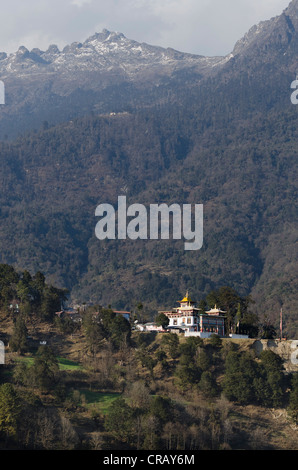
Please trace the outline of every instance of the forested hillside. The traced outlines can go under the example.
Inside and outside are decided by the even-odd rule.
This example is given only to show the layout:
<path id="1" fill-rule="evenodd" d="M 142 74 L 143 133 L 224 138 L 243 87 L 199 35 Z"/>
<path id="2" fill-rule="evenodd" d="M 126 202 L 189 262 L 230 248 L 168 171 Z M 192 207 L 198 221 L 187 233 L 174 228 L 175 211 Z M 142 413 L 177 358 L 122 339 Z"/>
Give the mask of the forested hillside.
<path id="1" fill-rule="evenodd" d="M 2 143 L 1 191 L 2 243 L 1 261 L 12 263 L 21 269 L 29 268 L 33 273 L 40 265 L 50 279 L 71 290 L 74 299 L 101 303 L 112 302 L 114 306 L 131 309 L 139 301 L 156 307 L 172 307 L 186 289 L 190 289 L 194 298 L 201 300 L 211 288 L 229 285 L 244 295 L 254 293 L 257 311 L 270 313 L 277 318 L 281 305 L 288 314 L 288 333 L 295 332 L 294 321 L 296 286 L 295 231 L 296 209 L 294 201 L 296 196 L 295 175 L 297 130 L 295 125 L 297 109 L 289 109 L 280 120 L 280 114 L 271 112 L 266 119 L 257 116 L 249 121 L 231 122 L 227 134 L 216 120 L 205 129 L 206 121 L 189 110 L 190 116 L 181 115 L 178 107 L 167 110 L 112 116 L 91 117 L 28 135 L 11 144 Z M 95 209 L 99 203 L 109 202 L 115 206 L 119 194 L 127 194 L 127 204 L 138 202 L 148 206 L 152 203 L 204 203 L 204 243 L 201 251 L 190 253 L 184 251 L 182 241 L 98 240 L 93 232 L 96 224 Z"/>
<path id="2" fill-rule="evenodd" d="M 110 84 L 105 90 L 112 103 L 89 107 L 91 93 L 83 109 L 84 117 L 69 118 L 77 115 L 71 101 L 64 101 L 65 122 L 59 124 L 34 108 L 30 116 L 39 119 L 39 130 L 32 130 L 12 141 L 7 138 L 0 143 L 0 218 L 1 262 L 12 264 L 18 269 L 33 273 L 40 269 L 53 284 L 70 290 L 72 301 L 96 303 L 131 310 L 141 302 L 147 315 L 152 317 L 159 308 L 173 307 L 187 288 L 195 300 L 203 300 L 211 290 L 226 286 L 234 289 L 242 296 L 251 295 L 255 301 L 252 312 L 265 316 L 277 327 L 281 306 L 284 313 L 284 334 L 291 338 L 297 336 L 297 252 L 296 248 L 297 218 L 297 107 L 290 102 L 291 82 L 295 79 L 297 40 L 297 2 L 293 1 L 283 14 L 251 30 L 235 47 L 233 54 L 216 66 L 211 61 L 203 74 L 189 66 L 163 70 L 158 80 L 153 75 L 144 80 L 135 77 L 134 86 Z M 95 210 L 99 203 L 117 204 L 117 196 L 126 194 L 128 204 L 187 203 L 204 205 L 204 240 L 202 249 L 195 252 L 184 251 L 183 242 L 175 240 L 97 240 L 94 231 L 96 223 Z M 26 53 L 22 58 L 26 64 L 26 74 L 30 74 L 31 55 Z M 82 74 L 80 78 L 87 86 L 92 76 Z M 45 94 L 45 103 L 52 98 Z"/>
<path id="3" fill-rule="evenodd" d="M 216 334 L 205 340 L 197 337 L 188 338 L 174 333 L 139 333 L 122 315 L 97 305 L 80 310 L 81 322 L 66 315 L 55 315 L 56 308 L 65 298 L 66 293 L 48 284 L 40 270 L 33 277 L 26 271 L 18 274 L 12 267 L 1 265 L 0 339 L 5 345 L 5 361 L 0 366 L 0 448 L 4 450 L 154 450 L 158 451 L 237 450 L 295 450 L 297 446 L 298 401 L 297 364 L 279 352 L 286 346 L 293 352 L 292 341 L 221 339 Z M 16 294 L 23 299 L 18 304 L 11 303 Z"/>

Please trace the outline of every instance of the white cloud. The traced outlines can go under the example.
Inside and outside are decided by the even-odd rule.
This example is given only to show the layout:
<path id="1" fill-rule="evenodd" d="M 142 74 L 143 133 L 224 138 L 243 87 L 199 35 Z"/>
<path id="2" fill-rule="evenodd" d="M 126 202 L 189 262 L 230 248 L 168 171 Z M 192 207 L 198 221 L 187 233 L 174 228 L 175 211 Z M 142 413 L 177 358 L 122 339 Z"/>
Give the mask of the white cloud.
<path id="1" fill-rule="evenodd" d="M 83 41 L 89 36 L 105 28 L 122 32 L 128 37 L 139 41 L 199 54 L 210 55 L 224 55 L 231 51 L 235 43 L 252 25 L 281 13 L 291 0 L 130 0 L 25 0 L 11 0 L 1 7 L 2 24 L 0 34 L 0 51 L 13 52 L 22 44 L 29 48 L 38 47 L 45 50 L 51 42 L 61 47 L 75 41 Z"/>

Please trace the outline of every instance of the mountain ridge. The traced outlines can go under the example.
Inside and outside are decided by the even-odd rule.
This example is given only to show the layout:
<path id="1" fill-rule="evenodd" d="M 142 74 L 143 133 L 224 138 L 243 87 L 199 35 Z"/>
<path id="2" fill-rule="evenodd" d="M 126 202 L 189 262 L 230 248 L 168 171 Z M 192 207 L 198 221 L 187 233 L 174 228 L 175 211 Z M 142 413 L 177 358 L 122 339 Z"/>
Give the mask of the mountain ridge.
<path id="1" fill-rule="evenodd" d="M 207 58 L 137 42 L 126 38 L 123 34 L 104 31 L 91 36 L 83 43 L 74 43 L 67 46 L 60 52 L 56 45 L 51 45 L 46 52 L 35 49 L 29 50 L 22 45 L 15 54 L 8 56 L 2 55 L 0 62 L 0 76 L 6 87 L 6 106 L 0 109 L 0 139 L 6 135 L 10 138 L 14 138 L 19 134 L 33 128 L 38 128 L 43 120 L 47 120 L 52 124 L 69 120 L 93 112 L 110 112 L 129 111 L 131 106 L 136 107 L 137 103 L 146 102 L 146 107 L 167 99 L 169 83 L 173 82 L 174 87 L 183 80 L 199 80 L 217 67 L 221 67 L 228 59 L 220 57 Z"/>
<path id="2" fill-rule="evenodd" d="M 123 33 L 111 32 L 106 29 L 87 38 L 83 43 L 75 42 L 64 47 L 62 51 L 54 44 L 50 45 L 46 51 L 35 48 L 30 51 L 23 45 L 13 54 L 0 53 L 0 79 L 6 83 L 6 106 L 0 108 L 0 139 L 7 137 L 11 139 L 28 130 L 40 128 L 40 123 L 47 120 L 51 125 L 91 113 L 123 112 L 141 106 L 155 106 L 170 100 L 177 100 L 185 85 L 189 88 L 201 86 L 201 84 L 218 76 L 234 73 L 235 68 L 241 69 L 241 62 L 247 70 L 247 61 L 252 60 L 252 68 L 257 63 L 273 64 L 271 54 L 279 53 L 281 46 L 285 55 L 283 62 L 288 61 L 288 48 L 293 53 L 297 44 L 297 39 L 290 43 L 288 38 L 297 37 L 297 1 L 293 0 L 280 16 L 275 17 L 251 28 L 236 44 L 232 52 L 225 56 L 206 57 L 142 43 L 126 38 Z M 292 73 L 296 73 L 296 63 L 286 64 Z"/>
<path id="3" fill-rule="evenodd" d="M 296 0 L 292 0 L 291 2 L 281 15 L 276 16 L 268 20 L 262 21 L 257 24 L 252 26 L 249 30 L 241 39 L 237 41 L 232 52 L 234 55 L 246 51 L 248 47 L 252 46 L 255 42 L 267 40 L 273 30 L 279 29 L 279 24 L 285 22 L 288 26 L 287 30 L 292 32 L 297 30 L 298 24 L 298 3 Z"/>
<path id="4" fill-rule="evenodd" d="M 132 66 L 137 70 L 140 65 L 151 66 L 156 63 L 158 65 L 173 65 L 177 67 L 180 65 L 186 66 L 189 61 L 191 66 L 196 66 L 200 69 L 207 65 L 208 67 L 208 62 L 214 65 L 227 59 L 224 57 L 208 57 L 178 51 L 171 48 L 164 48 L 143 43 L 126 38 L 123 33 L 112 32 L 105 29 L 100 33 L 96 33 L 86 39 L 83 43 L 79 42 L 75 42 L 66 46 L 60 51 L 58 47 L 54 44 L 50 45 L 46 52 L 36 48 L 30 51 L 24 46 L 20 46 L 17 52 L 8 55 L 5 53 L 1 53 L 0 72 L 5 78 L 5 74 L 20 72 L 34 72 L 34 66 L 39 72 L 48 68 L 50 72 L 56 72 L 62 70 L 65 72 L 88 66 L 90 70 L 100 70 L 104 68 L 121 64 L 122 61 L 128 61 L 128 65 Z"/>
<path id="5" fill-rule="evenodd" d="M 49 65 L 57 61 L 57 67 L 70 65 L 67 61 L 63 60 L 63 55 L 71 54 L 73 58 L 80 55 L 82 53 L 88 57 L 92 52 L 98 52 L 97 57 L 116 53 L 129 51 L 137 55 L 138 60 L 142 59 L 142 53 L 146 52 L 154 55 L 159 52 L 162 59 L 166 61 L 171 61 L 189 59 L 195 62 L 210 62 L 213 66 L 228 60 L 232 57 L 245 49 L 261 36 L 265 35 L 283 19 L 287 20 L 290 31 L 296 28 L 298 23 L 298 5 L 296 0 L 292 0 L 288 6 L 281 15 L 276 16 L 252 26 L 244 36 L 237 41 L 232 51 L 224 56 L 207 56 L 185 52 L 181 52 L 170 47 L 166 48 L 150 44 L 129 39 L 121 32 L 108 30 L 104 28 L 101 33 L 95 33 L 87 38 L 84 42 L 74 42 L 65 46 L 60 51 L 56 44 L 51 44 L 45 52 L 38 48 L 34 48 L 30 51 L 24 46 L 20 46 L 17 52 L 8 55 L 6 52 L 0 52 L 0 73 L 10 72 L 12 67 L 12 63 L 28 59 L 41 65 Z"/>

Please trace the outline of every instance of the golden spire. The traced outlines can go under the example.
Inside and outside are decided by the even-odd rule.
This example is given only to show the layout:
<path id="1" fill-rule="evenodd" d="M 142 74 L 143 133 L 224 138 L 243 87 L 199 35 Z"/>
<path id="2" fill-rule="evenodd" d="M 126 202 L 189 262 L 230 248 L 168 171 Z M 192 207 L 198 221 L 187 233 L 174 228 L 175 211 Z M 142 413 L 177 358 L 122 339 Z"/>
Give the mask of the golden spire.
<path id="1" fill-rule="evenodd" d="M 180 301 L 181 303 L 184 302 L 192 302 L 189 296 L 189 291 L 187 290 L 184 298 Z"/>

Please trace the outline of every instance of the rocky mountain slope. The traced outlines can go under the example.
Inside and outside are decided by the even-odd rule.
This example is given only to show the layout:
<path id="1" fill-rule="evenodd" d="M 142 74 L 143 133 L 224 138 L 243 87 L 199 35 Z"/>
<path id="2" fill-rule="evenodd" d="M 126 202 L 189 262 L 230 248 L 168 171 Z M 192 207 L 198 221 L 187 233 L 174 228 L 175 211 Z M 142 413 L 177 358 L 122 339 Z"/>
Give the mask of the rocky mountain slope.
<path id="1" fill-rule="evenodd" d="M 40 121 L 45 120 L 55 123 L 86 114 L 92 111 L 99 112 L 124 111 L 128 108 L 152 104 L 164 100 L 168 93 L 166 89 L 168 80 L 176 82 L 182 74 L 183 79 L 188 76 L 198 79 L 227 62 L 230 57 L 206 57 L 194 55 L 137 42 L 126 38 L 123 34 L 105 30 L 86 39 L 85 43 L 73 43 L 60 51 L 56 45 L 51 45 L 46 52 L 36 49 L 30 51 L 21 45 L 17 52 L 8 56 L 4 53 L 0 54 L 0 77 L 6 84 L 7 106 L 1 110 L 0 119 L 1 126 L 0 135 L 15 136 L 18 132 L 35 127 L 39 128 Z"/>
<path id="2" fill-rule="evenodd" d="M 47 51 L 42 51 L 36 48 L 30 51 L 22 45 L 17 52 L 8 56 L 2 52 L 1 70 L 4 76 L 13 73 L 20 76 L 24 74 L 60 72 L 64 74 L 76 71 L 110 71 L 114 68 L 121 70 L 126 74 L 135 76 L 137 72 L 156 66 L 170 70 L 186 67 L 196 67 L 198 71 L 222 62 L 224 58 L 211 58 L 184 53 L 169 48 L 167 49 L 138 42 L 126 38 L 122 33 L 112 32 L 104 29 L 101 33 L 97 33 L 90 37 L 83 43 L 74 42 L 60 51 L 56 45 L 50 45 Z"/>
<path id="3" fill-rule="evenodd" d="M 287 64 L 289 73 L 296 74 L 296 65 L 288 63 L 297 49 L 297 3 L 293 0 L 289 6 L 280 16 L 253 26 L 247 34 L 237 42 L 232 52 L 225 57 L 207 57 L 185 53 L 137 42 L 127 38 L 121 33 L 104 30 L 88 38 L 82 43 L 75 42 L 60 51 L 56 45 L 50 45 L 46 52 L 35 48 L 30 51 L 25 46 L 20 46 L 17 52 L 8 55 L 4 52 L 0 53 L 0 79 L 6 84 L 6 106 L 0 108 L 0 139 L 5 136 L 14 137 L 28 129 L 40 129 L 40 123 L 45 120 L 52 124 L 61 122 L 93 112 L 118 112 L 167 102 L 178 99 L 182 88 L 192 86 L 197 87 L 202 80 L 209 80 L 210 76 L 221 76 L 225 67 L 233 73 L 241 68 L 241 63 L 246 67 L 247 60 L 253 60 L 253 67 L 249 73 L 255 73 L 255 65 L 272 64 L 277 54 L 284 53 L 283 62 Z"/>

